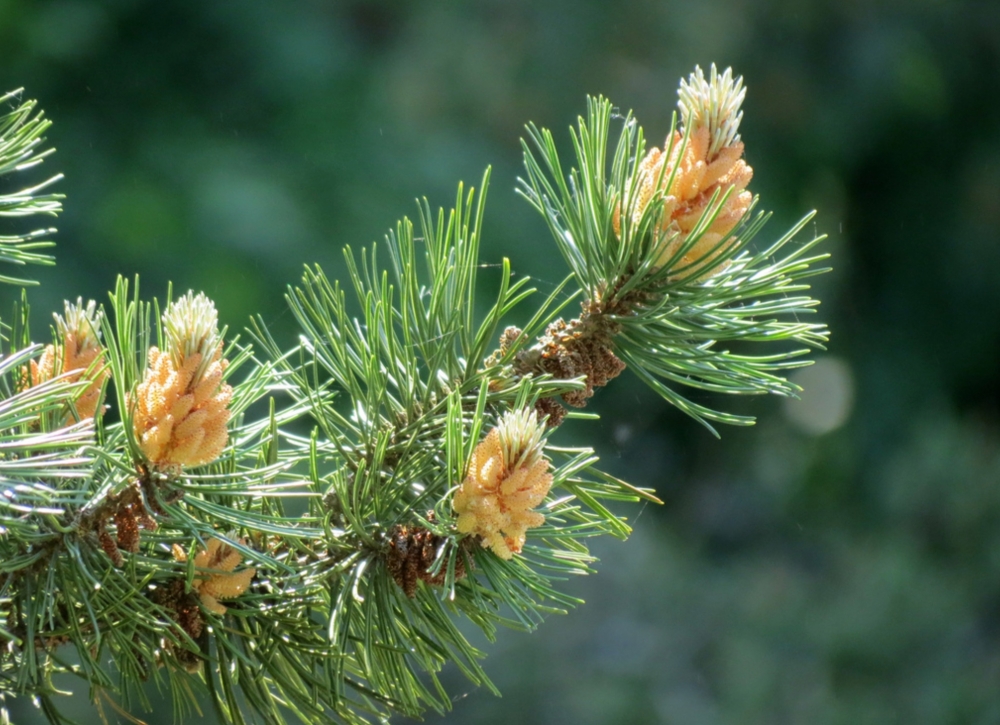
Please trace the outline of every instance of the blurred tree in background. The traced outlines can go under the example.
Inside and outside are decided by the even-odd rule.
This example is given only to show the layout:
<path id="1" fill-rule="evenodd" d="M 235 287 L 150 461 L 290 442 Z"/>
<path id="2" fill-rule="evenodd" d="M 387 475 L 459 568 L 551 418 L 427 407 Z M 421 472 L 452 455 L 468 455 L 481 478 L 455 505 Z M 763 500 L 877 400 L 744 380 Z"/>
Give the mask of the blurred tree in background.
<path id="1" fill-rule="evenodd" d="M 654 141 L 669 129 L 676 80 L 697 64 L 732 65 L 750 87 L 741 129 L 763 206 L 776 211 L 773 233 L 814 207 L 836 270 L 817 281 L 834 342 L 818 366 L 799 372 L 808 390 L 802 402 L 741 401 L 761 421 L 755 429 L 727 429 L 721 444 L 632 380 L 594 401 L 603 431 L 603 456 L 634 484 L 655 487 L 668 504 L 642 512 L 632 542 L 600 544 L 601 573 L 570 588 L 589 604 L 530 636 L 508 633 L 485 664 L 505 697 L 471 690 L 448 719 L 455 722 L 594 723 L 993 723 L 1000 721 L 1000 105 L 1000 5 L 939 0 L 708 1 L 476 0 L 465 2 L 142 3 L 137 0 L 0 1 L 1 91 L 24 86 L 56 122 L 48 138 L 60 150 L 50 164 L 67 174 L 55 269 L 39 270 L 32 311 L 40 331 L 67 297 L 105 298 L 117 274 L 141 273 L 145 291 L 161 295 L 168 282 L 209 293 L 233 330 L 259 311 L 275 330 L 287 316 L 280 296 L 308 261 L 341 277 L 340 247 L 375 240 L 421 196 L 447 204 L 457 180 L 477 181 L 487 163 L 495 168 L 483 242 L 486 261 L 510 256 L 515 269 L 554 285 L 564 269 L 539 217 L 513 193 L 525 120 L 564 129 L 582 112 L 586 93 L 601 93 L 634 112 Z M 32 722 L 31 703 L 15 703 L 16 722 Z"/>

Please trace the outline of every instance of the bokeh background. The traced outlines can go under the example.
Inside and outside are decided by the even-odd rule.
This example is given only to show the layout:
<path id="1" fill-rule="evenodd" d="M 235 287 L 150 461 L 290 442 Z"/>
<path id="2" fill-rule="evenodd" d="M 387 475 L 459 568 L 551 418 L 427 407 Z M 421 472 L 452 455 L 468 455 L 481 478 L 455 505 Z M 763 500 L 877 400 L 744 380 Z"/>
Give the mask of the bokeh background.
<path id="1" fill-rule="evenodd" d="M 36 272 L 43 285 L 30 294 L 37 331 L 67 296 L 104 299 L 117 274 L 140 274 L 144 292 L 163 296 L 167 282 L 208 292 L 233 330 L 257 312 L 288 341 L 294 334 L 281 296 L 305 263 L 320 262 L 332 277 L 342 275 L 340 247 L 375 241 L 422 196 L 450 205 L 459 179 L 477 185 L 487 163 L 494 169 L 482 257 L 488 265 L 506 256 L 544 290 L 561 280 L 564 268 L 540 218 L 512 192 L 520 169 L 519 137 L 527 120 L 550 126 L 568 153 L 567 126 L 583 111 L 585 95 L 601 93 L 635 114 L 653 139 L 667 133 L 678 79 L 698 64 L 732 65 L 749 86 L 742 132 L 763 205 L 776 213 L 762 238 L 773 238 L 813 207 L 835 269 L 815 284 L 834 335 L 828 352 L 802 379 L 808 390 L 802 401 L 706 399 L 761 418 L 755 429 L 727 429 L 719 442 L 626 375 L 594 399 L 603 420 L 565 427 L 564 440 L 594 444 L 611 470 L 638 485 L 655 487 L 666 505 L 642 508 L 630 542 L 597 542 L 600 574 L 565 586 L 589 603 L 530 634 L 505 633 L 485 663 L 505 697 L 473 689 L 452 672 L 455 711 L 429 722 L 554 724 L 657 723 L 998 723 L 1000 713 L 1000 3 L 936 0 L 574 0 L 141 2 L 137 0 L 1 0 L 0 5 L 0 88 L 25 87 L 56 122 L 48 137 L 59 152 L 45 166 L 66 173 L 57 267 Z M 35 722 L 29 702 L 15 704 L 15 722 Z M 94 723 L 83 693 L 79 721 Z M 159 711 L 144 718 L 152 724 L 171 721 Z"/>

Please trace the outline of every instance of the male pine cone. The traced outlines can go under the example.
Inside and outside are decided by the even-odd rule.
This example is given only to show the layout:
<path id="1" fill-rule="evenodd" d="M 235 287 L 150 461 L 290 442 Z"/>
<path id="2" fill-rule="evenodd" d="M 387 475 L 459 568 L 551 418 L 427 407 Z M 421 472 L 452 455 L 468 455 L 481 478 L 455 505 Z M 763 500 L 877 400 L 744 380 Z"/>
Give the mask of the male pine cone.
<path id="1" fill-rule="evenodd" d="M 41 356 L 30 363 L 30 384 L 35 386 L 63 374 L 68 382 L 76 382 L 82 379 L 91 381 L 74 400 L 76 420 L 92 419 L 97 412 L 104 384 L 110 373 L 108 366 L 104 362 L 104 349 L 100 341 L 100 315 L 93 300 L 84 307 L 81 297 L 76 303 L 64 302 L 64 315 L 55 314 L 57 342 L 46 346 Z M 67 416 L 66 424 L 74 421 Z"/>
<path id="2" fill-rule="evenodd" d="M 210 463 L 220 455 L 228 440 L 229 402 L 232 395 L 232 388 L 223 382 L 223 374 L 229 362 L 222 357 L 222 346 L 214 305 L 200 292 L 196 297 L 190 292 L 170 306 L 164 315 L 168 349 L 149 348 L 147 372 L 131 399 L 133 429 L 141 451 L 154 469 L 167 470 Z"/>
<path id="3" fill-rule="evenodd" d="M 739 109 L 745 94 L 741 78 L 733 79 L 730 68 L 720 75 L 713 64 L 708 81 L 699 67 L 680 87 L 678 103 L 687 140 L 681 131 L 676 131 L 665 141 L 664 148 L 652 148 L 642 160 L 636 175 L 634 195 L 627 203 L 631 223 L 638 226 L 655 194 L 663 194 L 662 216 L 655 232 L 660 238 L 655 264 L 662 267 L 667 264 L 677 271 L 673 278 L 699 277 L 719 271 L 710 264 L 727 246 L 726 238 L 744 216 L 752 201 L 752 194 L 746 190 L 754 171 L 742 158 L 744 147 L 737 132 L 742 115 Z M 696 240 L 684 249 L 706 212 L 715 216 L 700 232 Z M 619 206 L 613 217 L 613 229 L 620 238 L 622 232 L 622 214 Z M 712 207 L 713 198 L 718 193 L 715 203 L 718 208 Z"/>
<path id="4" fill-rule="evenodd" d="M 539 423 L 535 410 L 509 411 L 473 451 L 467 476 L 457 490 L 453 502 L 453 507 L 458 514 L 457 528 L 460 533 L 479 536 L 482 544 L 504 559 L 510 559 L 515 553 L 520 553 L 525 542 L 527 529 L 541 526 L 545 521 L 543 513 L 531 510 L 543 501 L 551 488 L 553 477 L 549 471 L 550 463 L 542 454 L 544 425 Z"/>

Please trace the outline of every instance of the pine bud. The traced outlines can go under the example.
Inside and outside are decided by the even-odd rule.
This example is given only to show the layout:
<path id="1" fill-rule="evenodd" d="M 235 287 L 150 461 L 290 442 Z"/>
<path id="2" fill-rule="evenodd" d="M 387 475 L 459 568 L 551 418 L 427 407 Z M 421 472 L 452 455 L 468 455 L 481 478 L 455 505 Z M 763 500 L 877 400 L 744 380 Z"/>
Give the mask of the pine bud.
<path id="1" fill-rule="evenodd" d="M 150 347 L 146 373 L 129 405 L 133 407 L 133 428 L 142 452 L 153 467 L 161 470 L 185 466 L 195 466 L 210 463 L 220 455 L 228 440 L 229 403 L 233 389 L 221 381 L 228 361 L 222 358 L 222 340 L 217 328 L 217 315 L 213 304 L 202 292 L 196 296 L 189 292 L 171 305 L 164 314 L 166 350 Z"/>
<path id="2" fill-rule="evenodd" d="M 54 314 L 58 342 L 47 345 L 41 356 L 30 364 L 31 385 L 35 386 L 65 373 L 67 382 L 76 382 L 82 378 L 92 381 L 74 401 L 76 416 L 81 420 L 92 418 L 96 413 L 104 382 L 110 374 L 109 367 L 103 362 L 104 349 L 100 341 L 101 314 L 92 300 L 84 306 L 80 297 L 76 303 L 64 302 L 64 315 Z"/>
<path id="3" fill-rule="evenodd" d="M 746 93 L 741 77 L 734 79 L 729 67 L 720 76 L 713 63 L 708 81 L 699 66 L 680 86 L 678 104 L 687 141 L 679 130 L 666 140 L 663 150 L 655 147 L 647 153 L 638 170 L 636 197 L 630 203 L 632 223 L 638 224 L 655 194 L 663 195 L 663 217 L 657 232 L 664 236 L 655 262 L 660 266 L 669 262 L 684 245 L 708 208 L 714 194 L 728 195 L 712 222 L 703 230 L 698 239 L 672 266 L 678 268 L 703 267 L 723 251 L 722 241 L 740 221 L 752 202 L 752 195 L 746 188 L 753 175 L 752 169 L 742 158 L 744 147 L 737 132 L 742 116 L 740 107 Z M 620 208 L 614 215 L 613 224 L 616 234 L 621 235 Z"/>
<path id="4" fill-rule="evenodd" d="M 553 484 L 549 461 L 542 454 L 544 425 L 539 423 L 535 410 L 526 410 L 507 412 L 498 424 L 474 449 L 467 475 L 455 494 L 453 506 L 458 515 L 457 528 L 460 533 L 480 536 L 483 546 L 491 548 L 501 558 L 510 559 L 513 554 L 520 553 L 525 541 L 527 529 L 541 526 L 544 522 L 544 515 L 532 509 L 543 501 Z"/>
<path id="5" fill-rule="evenodd" d="M 715 159 L 723 148 L 732 146 L 740 142 L 738 130 L 743 114 L 740 108 L 746 94 L 742 77 L 732 79 L 732 68 L 728 68 L 719 76 L 715 64 L 711 64 L 709 81 L 698 65 L 687 81 L 682 79 L 678 91 L 678 104 L 683 125 L 695 131 L 703 127 L 708 130 L 711 143 L 706 153 L 710 157 Z"/>

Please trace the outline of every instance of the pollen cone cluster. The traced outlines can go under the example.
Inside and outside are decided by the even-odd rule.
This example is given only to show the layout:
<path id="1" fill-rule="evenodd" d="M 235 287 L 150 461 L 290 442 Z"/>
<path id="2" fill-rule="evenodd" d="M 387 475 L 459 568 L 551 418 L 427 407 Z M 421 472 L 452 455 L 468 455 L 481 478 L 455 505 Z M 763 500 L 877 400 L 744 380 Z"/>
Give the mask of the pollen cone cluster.
<path id="1" fill-rule="evenodd" d="M 149 348 L 147 372 L 129 402 L 133 410 L 133 428 L 143 454 L 155 470 L 166 470 L 208 464 L 220 455 L 228 440 L 229 403 L 233 389 L 221 381 L 228 361 L 221 357 L 222 346 L 214 305 L 202 294 L 195 296 L 190 292 L 169 307 L 164 316 L 167 349 Z"/>
<path id="2" fill-rule="evenodd" d="M 551 488 L 553 478 L 549 472 L 550 462 L 542 456 L 542 433 L 544 426 L 539 424 L 535 410 L 522 410 L 507 413 L 496 427 L 474 449 L 466 477 L 455 494 L 453 506 L 458 515 L 457 528 L 460 533 L 480 536 L 482 545 L 504 559 L 510 559 L 514 553 L 520 553 L 525 541 L 527 529 L 541 526 L 544 522 L 544 515 L 532 509 L 541 503 Z"/>
<path id="3" fill-rule="evenodd" d="M 178 629 L 182 630 L 193 640 L 198 640 L 204 632 L 205 624 L 199 604 L 197 593 L 185 591 L 185 583 L 183 579 L 177 578 L 156 587 L 151 593 L 151 597 L 154 602 L 165 608 L 177 626 L 170 627 L 175 637 L 179 637 Z M 193 673 L 198 672 L 202 667 L 202 659 L 200 654 L 181 646 L 176 646 L 169 637 L 164 637 L 159 641 L 163 652 L 170 652 L 187 671 Z"/>
<path id="4" fill-rule="evenodd" d="M 74 401 L 76 417 L 80 420 L 91 418 L 96 414 L 104 383 L 110 372 L 104 361 L 104 349 L 100 342 L 100 326 L 101 318 L 94 301 L 89 301 L 85 307 L 79 297 L 76 303 L 65 302 L 64 315 L 54 315 L 56 323 L 57 343 L 48 345 L 38 359 L 30 362 L 31 385 L 35 386 L 65 373 L 67 382 L 76 382 L 85 378 L 91 382 Z"/>
<path id="5" fill-rule="evenodd" d="M 656 263 L 659 267 L 669 263 L 679 272 L 673 277 L 699 277 L 698 271 L 704 268 L 728 246 L 723 240 L 736 226 L 750 206 L 752 195 L 746 188 L 752 178 L 753 170 L 742 158 L 744 147 L 737 132 L 742 113 L 739 109 L 745 94 L 741 78 L 733 79 L 730 68 L 720 75 L 713 64 L 708 81 L 699 67 L 679 89 L 682 128 L 667 138 L 663 149 L 653 147 L 641 162 L 633 185 L 636 190 L 628 205 L 632 224 L 638 225 L 657 192 L 663 197 L 663 215 L 657 231 L 663 240 L 657 252 Z M 674 259 L 696 229 L 706 211 L 715 215 L 713 220 L 701 229 L 698 238 L 678 259 Z M 622 220 L 620 207 L 613 217 L 614 232 L 621 237 Z M 706 271 L 711 275 L 726 265 L 719 265 Z M 713 206 L 712 199 L 716 192 L 720 193 Z"/>
<path id="6" fill-rule="evenodd" d="M 431 586 L 441 586 L 445 583 L 448 567 L 444 561 L 436 573 L 431 572 L 446 542 L 446 538 L 435 534 L 426 528 L 418 525 L 397 524 L 389 531 L 389 545 L 386 554 L 386 563 L 389 574 L 402 589 L 408 598 L 413 598 L 416 594 L 418 581 L 423 581 Z M 455 557 L 454 566 L 454 581 L 462 580 L 466 575 L 465 557 L 459 552 Z"/>
<path id="7" fill-rule="evenodd" d="M 227 608 L 219 601 L 236 598 L 246 591 L 256 573 L 256 569 L 252 567 L 236 572 L 232 571 L 242 562 L 242 555 L 235 549 L 215 537 L 207 541 L 207 549 L 199 551 L 194 560 L 194 564 L 197 569 L 211 571 L 199 571 L 194 579 L 192 588 L 197 593 L 204 608 L 218 615 L 226 614 Z M 186 555 L 180 547 L 173 545 L 173 554 L 178 561 L 187 561 Z"/>

